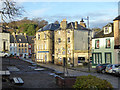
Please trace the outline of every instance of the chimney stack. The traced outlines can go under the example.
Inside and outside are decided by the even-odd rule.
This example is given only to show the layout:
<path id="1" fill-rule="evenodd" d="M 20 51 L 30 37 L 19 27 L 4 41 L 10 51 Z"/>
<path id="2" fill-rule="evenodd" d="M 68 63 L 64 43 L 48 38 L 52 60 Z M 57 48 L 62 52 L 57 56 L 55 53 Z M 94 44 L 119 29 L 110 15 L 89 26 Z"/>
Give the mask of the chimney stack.
<path id="1" fill-rule="evenodd" d="M 119 27 L 120 29 L 119 22 L 120 20 L 114 20 L 114 44 L 115 46 L 119 46 L 120 44 L 120 32 Z"/>
<path id="2" fill-rule="evenodd" d="M 75 29 L 77 29 L 78 25 L 78 23 L 79 22 L 75 21 Z"/>
<path id="3" fill-rule="evenodd" d="M 67 27 L 67 23 L 66 19 L 63 19 L 63 21 L 61 21 L 60 26 L 61 29 L 66 29 Z"/>
<path id="4" fill-rule="evenodd" d="M 80 22 L 80 25 L 84 27 L 86 27 L 86 25 L 83 20 L 83 17 Z"/>
<path id="5" fill-rule="evenodd" d="M 14 31 L 12 34 L 14 37 L 15 39 L 15 35 L 16 35 Z"/>

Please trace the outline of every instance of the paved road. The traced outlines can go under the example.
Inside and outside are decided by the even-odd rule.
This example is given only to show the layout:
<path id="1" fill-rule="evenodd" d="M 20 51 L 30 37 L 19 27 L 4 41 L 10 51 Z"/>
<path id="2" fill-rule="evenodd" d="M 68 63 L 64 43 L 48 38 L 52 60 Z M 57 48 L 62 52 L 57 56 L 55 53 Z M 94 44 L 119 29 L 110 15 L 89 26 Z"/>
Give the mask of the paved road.
<path id="1" fill-rule="evenodd" d="M 45 68 L 45 70 L 43 71 L 36 71 L 33 69 L 38 68 L 42 68 L 38 66 L 36 67 L 32 66 L 31 64 L 21 60 L 14 59 L 10 59 L 10 63 L 9 64 L 9 59 L 5 58 L 1 60 L 3 61 L 2 64 L 2 70 L 7 70 L 8 68 L 6 67 L 10 66 L 14 67 L 13 66 L 19 69 L 21 71 L 15 71 L 15 68 L 12 72 L 12 70 L 10 71 L 11 73 L 10 78 L 17 77 L 21 77 L 24 81 L 24 85 L 22 86 L 18 86 L 14 85 L 8 81 L 7 82 L 3 82 L 2 84 L 3 88 L 13 88 L 11 89 L 18 88 L 27 88 L 25 89 L 30 88 L 35 88 L 33 89 L 38 88 L 59 88 L 56 84 L 55 79 L 54 77 L 49 75 L 50 71 L 51 72 L 53 71 Z"/>
<path id="2" fill-rule="evenodd" d="M 78 71 L 74 70 L 68 69 L 68 72 L 70 76 L 78 76 L 87 75 L 91 75 L 96 76 L 102 79 L 104 79 L 108 81 L 112 84 L 114 88 L 118 88 L 118 86 L 120 90 L 120 77 L 115 76 L 107 74 L 95 73 L 91 73 Z M 64 71 L 64 68 L 61 66 L 50 64 L 46 64 L 38 63 L 38 65 L 50 68 L 51 69 L 62 72 Z"/>
<path id="3" fill-rule="evenodd" d="M 32 88 L 45 88 L 47 86 L 49 88 L 56 88 L 57 86 L 55 84 L 55 78 L 49 75 L 49 73 L 50 73 L 52 72 L 48 70 L 44 71 L 35 71 L 28 66 L 31 66 L 31 64 L 26 62 L 27 61 L 12 59 L 10 63 L 13 66 L 15 66 L 21 70 L 18 72 L 12 72 L 11 77 L 18 76 L 22 77 L 25 80 L 25 84 L 21 87 L 26 88 L 26 87 L 29 88 L 27 87 Z M 102 79 L 104 79 L 108 81 L 112 84 L 114 88 L 118 88 L 118 85 L 120 90 L 120 78 L 118 77 L 106 74 L 94 73 L 90 73 L 78 71 L 74 70 L 68 69 L 69 75 L 72 76 L 77 76 L 88 75 L 90 74 L 98 77 Z M 46 64 L 38 63 L 38 65 L 42 66 L 58 71 L 63 72 L 64 70 L 62 66 L 58 66 L 53 64 Z M 4 59 L 3 64 L 3 70 L 4 70 L 8 69 L 5 67 L 10 65 L 9 64 L 8 59 Z M 6 86 L 5 83 L 4 86 Z"/>

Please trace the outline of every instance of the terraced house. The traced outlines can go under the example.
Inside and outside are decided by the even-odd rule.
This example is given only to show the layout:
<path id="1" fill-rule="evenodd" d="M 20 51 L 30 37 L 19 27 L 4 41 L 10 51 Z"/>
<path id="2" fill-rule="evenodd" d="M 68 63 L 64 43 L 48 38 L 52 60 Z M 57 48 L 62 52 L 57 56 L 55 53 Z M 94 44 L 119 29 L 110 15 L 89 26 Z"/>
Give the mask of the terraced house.
<path id="1" fill-rule="evenodd" d="M 17 51 L 16 55 L 20 57 L 27 58 L 28 58 L 28 44 L 29 46 L 25 32 L 24 35 L 16 33 L 13 32 L 12 34 L 13 36 L 11 37 L 14 37 L 15 41 L 14 45 L 17 47 Z"/>
<path id="2" fill-rule="evenodd" d="M 58 29 L 60 25 L 58 24 L 50 23 L 52 24 L 49 24 L 38 30 L 36 34 L 35 47 L 36 45 L 35 49 L 36 47 L 36 61 L 39 62 L 47 63 L 48 62 L 54 62 L 54 54 L 53 56 L 54 52 L 54 30 Z"/>
<path id="3" fill-rule="evenodd" d="M 115 64 L 116 63 L 114 59 L 114 28 L 113 23 L 108 23 L 107 25 L 103 27 L 103 30 L 102 30 L 96 34 L 92 40 L 92 67 L 94 67 L 98 64 L 107 63 Z"/>
<path id="4" fill-rule="evenodd" d="M 61 20 L 60 27 L 58 29 L 54 31 L 54 46 L 55 44 L 54 49 L 54 55 L 55 53 L 54 61 L 55 59 L 54 63 L 56 64 L 63 65 L 65 61 L 68 65 L 71 65 L 76 66 L 81 65 L 85 62 L 88 62 L 88 37 L 90 31 L 92 31 L 86 28 L 86 24 L 84 23 L 83 18 L 80 22 L 80 24 L 78 24 L 77 20 L 76 22 L 72 22 L 68 23 L 67 22 L 65 18 L 62 22 Z"/>

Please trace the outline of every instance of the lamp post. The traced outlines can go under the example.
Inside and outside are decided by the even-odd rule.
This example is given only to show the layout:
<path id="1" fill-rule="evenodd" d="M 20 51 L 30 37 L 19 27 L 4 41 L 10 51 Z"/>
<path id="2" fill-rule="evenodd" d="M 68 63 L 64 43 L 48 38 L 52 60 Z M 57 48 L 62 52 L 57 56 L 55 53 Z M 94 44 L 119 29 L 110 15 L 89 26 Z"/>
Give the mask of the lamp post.
<path id="1" fill-rule="evenodd" d="M 90 55 L 89 49 L 90 51 L 90 36 L 89 23 L 89 16 L 86 16 L 88 17 L 84 19 L 87 20 L 87 24 L 88 32 L 88 71 L 90 71 L 90 57 L 89 53 Z"/>

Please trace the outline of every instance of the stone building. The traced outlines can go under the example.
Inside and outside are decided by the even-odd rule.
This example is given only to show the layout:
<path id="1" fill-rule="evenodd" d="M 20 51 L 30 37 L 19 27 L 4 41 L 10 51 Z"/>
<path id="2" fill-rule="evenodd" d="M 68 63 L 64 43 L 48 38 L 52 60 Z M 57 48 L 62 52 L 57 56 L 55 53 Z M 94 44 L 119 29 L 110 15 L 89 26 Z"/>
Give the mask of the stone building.
<path id="1" fill-rule="evenodd" d="M 78 24 L 77 20 L 76 22 L 72 22 L 68 23 L 66 22 L 68 21 L 65 20 L 61 21 L 60 26 L 58 29 L 54 31 L 54 55 L 55 55 L 54 59 L 54 63 L 56 64 L 63 65 L 65 61 L 68 65 L 72 65 L 76 66 L 81 65 L 85 62 L 88 62 L 88 34 L 90 31 L 91 30 L 87 29 L 85 24 L 83 20 L 80 21 L 80 24 Z"/>
<path id="2" fill-rule="evenodd" d="M 9 53 L 10 49 L 10 33 L 5 30 L 3 30 L 2 24 L 0 27 L 0 53 L 1 51 Z"/>
<path id="3" fill-rule="evenodd" d="M 60 25 L 58 24 L 50 23 L 52 24 L 49 24 L 38 30 L 36 34 L 35 47 L 36 45 L 35 49 L 36 47 L 36 61 L 39 62 L 47 63 L 48 62 L 55 62 L 53 61 L 54 59 L 54 54 L 53 56 L 54 52 L 54 30 L 58 29 Z"/>
<path id="4" fill-rule="evenodd" d="M 28 57 L 33 59 L 34 55 L 33 57 L 34 51 L 34 36 L 25 36 L 27 37 L 28 45 Z"/>
<path id="5" fill-rule="evenodd" d="M 113 20 L 114 22 L 114 45 L 115 53 L 115 57 L 116 63 L 119 63 L 120 65 L 120 15 Z"/>
<path id="6" fill-rule="evenodd" d="M 15 40 L 15 44 L 17 48 L 17 52 L 16 55 L 20 57 L 27 58 L 28 58 L 28 46 L 29 44 L 27 40 L 26 34 L 24 32 L 24 35 L 16 33 L 13 32 L 12 34 L 12 38 L 13 36 Z M 12 43 L 11 42 L 11 44 L 12 44 Z"/>

